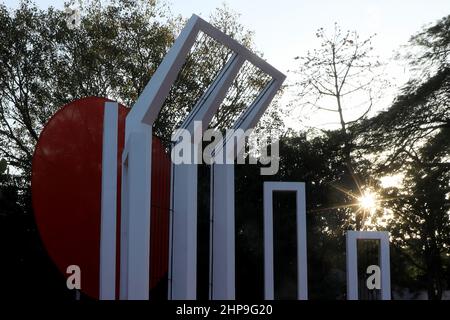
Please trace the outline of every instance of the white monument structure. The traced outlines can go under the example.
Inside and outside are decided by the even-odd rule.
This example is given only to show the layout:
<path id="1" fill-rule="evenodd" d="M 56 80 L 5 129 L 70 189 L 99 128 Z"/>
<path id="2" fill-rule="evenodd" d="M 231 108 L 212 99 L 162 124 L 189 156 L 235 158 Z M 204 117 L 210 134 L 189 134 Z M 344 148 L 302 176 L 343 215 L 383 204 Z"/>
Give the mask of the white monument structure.
<path id="1" fill-rule="evenodd" d="M 150 239 L 152 135 L 153 126 L 167 97 L 199 35 L 209 37 L 232 53 L 207 89 L 198 100 L 180 126 L 190 131 L 193 137 L 204 132 L 224 100 L 233 82 L 244 67 L 249 65 L 266 75 L 268 80 L 234 122 L 233 128 L 245 130 L 254 127 L 283 83 L 285 76 L 272 66 L 230 37 L 197 16 L 193 14 L 127 116 L 125 132 L 125 145 L 122 156 L 121 196 L 120 277 L 120 299 L 149 299 Z M 169 299 L 196 299 L 197 236 L 197 165 L 191 163 L 172 165 L 170 250 L 169 277 Z M 212 202 L 211 211 L 213 235 L 212 242 L 211 299 L 235 299 L 234 254 L 234 168 L 232 164 L 216 164 L 212 166 L 211 193 Z M 111 299 L 115 298 L 116 250 L 115 221 L 117 196 L 113 182 L 117 181 L 116 162 L 113 156 L 117 149 L 117 110 L 109 106 L 104 118 L 104 132 L 102 184 L 102 206 L 100 286 L 100 299 Z M 194 128 L 195 121 L 199 121 L 204 125 Z M 193 141 L 193 149 L 200 147 L 197 142 Z"/>
<path id="2" fill-rule="evenodd" d="M 227 49 L 220 68 L 212 77 L 204 92 L 199 96 L 181 121 L 180 128 L 187 130 L 193 138 L 188 163 L 172 164 L 169 251 L 168 299 L 196 299 L 197 285 L 197 160 L 202 141 L 194 138 L 203 134 L 221 107 L 229 107 L 233 104 L 226 99 L 236 85 L 249 78 L 244 75 L 249 70 L 263 76 L 264 80 L 245 101 L 239 115 L 235 116 L 228 124 L 231 129 L 247 131 L 255 126 L 285 80 L 285 75 L 230 37 L 194 14 L 188 21 L 173 45 L 126 117 L 125 134 L 125 144 L 122 154 L 122 176 L 117 178 L 118 122 L 118 103 L 107 102 L 105 106 L 103 133 L 100 256 L 100 299 L 116 299 L 116 236 L 117 198 L 121 198 L 120 245 L 120 279 L 119 298 L 125 300 L 149 300 L 150 249 L 152 141 L 153 126 L 172 88 L 191 53 L 196 42 L 205 40 Z M 224 151 L 224 163 L 211 164 L 210 195 L 210 299 L 235 299 L 235 238 L 234 159 L 239 152 L 245 135 L 227 136 L 216 151 Z M 306 300 L 308 296 L 307 275 L 306 214 L 305 185 L 299 182 L 264 182 L 264 277 L 265 299 L 274 299 L 273 222 L 273 192 L 296 192 L 297 259 L 298 299 Z M 365 232 L 347 231 L 347 275 L 348 299 L 358 299 L 358 285 L 356 243 L 357 239 L 380 239 L 381 245 L 382 299 L 390 299 L 389 241 L 387 232 Z M 228 142 L 236 143 L 237 147 L 231 150 L 225 147 Z M 117 182 L 121 182 L 121 194 L 117 195 Z"/>

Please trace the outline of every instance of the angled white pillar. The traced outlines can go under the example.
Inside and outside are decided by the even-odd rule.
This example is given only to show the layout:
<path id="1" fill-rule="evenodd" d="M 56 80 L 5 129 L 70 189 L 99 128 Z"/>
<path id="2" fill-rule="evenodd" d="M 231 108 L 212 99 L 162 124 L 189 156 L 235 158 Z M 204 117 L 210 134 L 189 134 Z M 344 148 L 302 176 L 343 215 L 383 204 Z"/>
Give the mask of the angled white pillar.
<path id="1" fill-rule="evenodd" d="M 389 240 L 389 232 L 381 231 L 347 231 L 346 237 L 347 283 L 347 300 L 358 300 L 358 273 L 357 250 L 357 240 L 380 240 L 379 260 L 381 272 L 381 300 L 391 300 L 390 265 Z"/>
<path id="2" fill-rule="evenodd" d="M 211 213 L 212 227 L 211 225 L 212 241 L 211 245 L 213 249 L 210 255 L 211 273 L 211 288 L 210 297 L 214 300 L 235 300 L 235 206 L 234 193 L 235 189 L 234 180 L 234 164 L 231 163 L 240 151 L 241 141 L 245 136 L 238 137 L 236 142 L 232 136 L 226 136 L 225 141 L 218 151 L 224 152 L 224 163 L 211 165 L 211 196 L 212 200 Z M 255 100 L 237 120 L 233 126 L 233 129 L 241 129 L 245 132 L 246 130 L 250 129 L 257 123 L 285 79 L 283 77 L 277 81 L 272 81 L 263 89 Z M 226 148 L 227 143 L 236 143 L 236 148 Z M 230 150 L 234 154 L 227 154 Z"/>
<path id="3" fill-rule="evenodd" d="M 197 16 L 193 15 L 181 31 L 174 44 L 170 49 L 146 86 L 127 116 L 126 122 L 127 132 L 131 132 L 135 126 L 141 123 L 145 123 L 152 126 L 160 111 L 172 85 L 176 79 L 197 36 L 199 29 L 199 20 L 202 20 Z"/>
<path id="4" fill-rule="evenodd" d="M 192 135 L 199 134 L 206 130 L 212 118 L 218 109 L 233 81 L 236 77 L 245 60 L 238 54 L 234 53 L 229 59 L 218 75 L 205 92 L 193 108 L 181 126 L 181 128 L 184 128 L 190 131 Z M 194 122 L 201 124 L 196 126 L 196 130 L 194 130 Z"/>
<path id="5" fill-rule="evenodd" d="M 298 282 L 297 284 L 298 300 L 308 300 L 307 269 L 307 254 L 306 231 L 306 208 L 305 187 L 304 183 L 298 182 L 264 182 L 264 276 L 265 300 L 274 300 L 274 272 L 273 249 L 273 191 L 292 191 L 296 192 L 296 212 L 297 234 L 297 276 Z"/>
<path id="6" fill-rule="evenodd" d="M 117 160 L 118 114 L 118 104 L 115 102 L 106 102 L 104 108 L 103 135 L 102 160 L 102 178 L 101 201 L 101 216 L 100 239 L 100 267 L 99 296 L 100 300 L 115 300 L 116 268 L 116 230 L 117 208 Z"/>
<path id="7" fill-rule="evenodd" d="M 125 129 L 126 155 L 124 150 L 123 163 L 127 165 L 126 171 L 122 175 L 122 203 L 127 203 L 122 207 L 121 232 L 121 248 L 120 299 L 149 299 L 149 294 L 150 240 L 151 175 L 152 126 L 160 111 L 172 84 L 175 80 L 198 33 L 198 23 L 199 17 L 193 16 L 182 30 L 179 36 L 146 86 L 127 116 Z"/>
<path id="8" fill-rule="evenodd" d="M 196 299 L 197 265 L 197 165 L 198 158 L 196 152 L 201 146 L 201 135 L 208 125 L 221 103 L 244 61 L 238 55 L 234 54 L 222 69 L 218 76 L 203 95 L 180 127 L 189 130 L 192 137 L 199 137 L 200 141 L 192 141 L 193 158 L 191 158 L 192 164 L 173 164 L 172 212 L 172 229 L 171 255 L 170 291 L 170 299 Z M 176 133 L 172 140 L 177 141 L 179 137 Z"/>

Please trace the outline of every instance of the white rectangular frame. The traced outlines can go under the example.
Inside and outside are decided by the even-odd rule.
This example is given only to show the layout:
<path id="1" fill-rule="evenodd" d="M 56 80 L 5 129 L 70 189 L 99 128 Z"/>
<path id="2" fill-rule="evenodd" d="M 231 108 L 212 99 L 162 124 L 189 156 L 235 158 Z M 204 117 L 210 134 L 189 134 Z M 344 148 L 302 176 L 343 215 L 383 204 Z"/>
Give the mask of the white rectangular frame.
<path id="1" fill-rule="evenodd" d="M 307 254 L 306 231 L 306 207 L 305 184 L 302 182 L 264 182 L 264 278 L 265 300 L 274 300 L 274 272 L 273 249 L 273 191 L 283 192 L 284 191 L 296 193 L 296 213 L 297 235 L 297 296 L 298 300 L 308 300 L 307 269 Z"/>
<path id="2" fill-rule="evenodd" d="M 357 240 L 380 240 L 379 260 L 381 272 L 381 300 L 391 300 L 390 265 L 389 238 L 389 232 L 385 231 L 349 231 L 347 231 L 346 238 L 347 284 L 347 300 L 358 300 L 358 271 L 357 248 Z"/>

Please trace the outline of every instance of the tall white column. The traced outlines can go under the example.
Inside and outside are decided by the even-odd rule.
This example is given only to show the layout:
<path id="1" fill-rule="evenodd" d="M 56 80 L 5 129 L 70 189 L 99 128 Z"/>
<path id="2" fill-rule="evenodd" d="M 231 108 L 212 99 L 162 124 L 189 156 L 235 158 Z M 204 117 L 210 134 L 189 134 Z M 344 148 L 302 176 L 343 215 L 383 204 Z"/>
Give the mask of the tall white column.
<path id="1" fill-rule="evenodd" d="M 122 185 L 123 190 L 122 194 L 123 204 L 121 232 L 122 234 L 121 255 L 121 299 L 138 300 L 147 300 L 149 296 L 150 249 L 150 218 L 151 178 L 151 172 L 152 128 L 146 124 L 141 124 L 139 129 L 131 133 L 126 142 L 126 146 L 124 152 L 124 171 Z"/>
<path id="2" fill-rule="evenodd" d="M 106 102 L 104 108 L 103 136 L 102 159 L 102 179 L 101 202 L 101 217 L 100 240 L 100 269 L 99 296 L 100 300 L 115 300 L 116 268 L 116 230 L 117 208 L 117 161 L 118 149 L 117 145 L 118 129 L 118 104 L 115 102 Z"/>
<path id="3" fill-rule="evenodd" d="M 212 253 L 211 272 L 211 299 L 216 300 L 231 300 L 235 299 L 235 207 L 234 190 L 234 164 L 215 164 L 211 166 L 211 199 L 212 197 L 211 212 Z"/>
<path id="4" fill-rule="evenodd" d="M 174 300 L 185 299 L 189 300 L 196 299 L 197 263 L 197 164 L 179 164 L 172 167 L 173 190 L 172 199 L 171 240 L 170 267 L 169 298 Z"/>

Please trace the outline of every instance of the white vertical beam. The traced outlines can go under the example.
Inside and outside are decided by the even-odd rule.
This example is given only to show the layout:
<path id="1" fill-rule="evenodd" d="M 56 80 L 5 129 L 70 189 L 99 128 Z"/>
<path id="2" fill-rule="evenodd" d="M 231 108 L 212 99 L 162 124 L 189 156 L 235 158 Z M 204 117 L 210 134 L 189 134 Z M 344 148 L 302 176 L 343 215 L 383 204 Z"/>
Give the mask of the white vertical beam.
<path id="1" fill-rule="evenodd" d="M 211 208 L 212 228 L 212 262 L 211 277 L 212 283 L 211 298 L 214 300 L 235 300 L 235 219 L 234 178 L 234 164 L 215 164 L 211 166 L 212 183 L 211 188 L 211 197 L 213 201 Z"/>
<path id="2" fill-rule="evenodd" d="M 129 201 L 128 197 L 129 193 L 128 188 L 129 183 L 128 180 L 128 152 L 127 148 L 128 144 L 127 142 L 122 155 L 122 166 L 121 189 L 121 212 L 120 245 L 120 281 L 119 300 L 126 300 L 128 296 L 128 283 L 127 279 L 128 269 L 128 213 Z"/>
<path id="3" fill-rule="evenodd" d="M 104 108 L 103 135 L 102 160 L 102 178 L 101 201 L 100 251 L 100 271 L 99 296 L 100 300 L 115 300 L 116 266 L 116 230 L 117 208 L 117 163 L 118 109 L 118 104 L 115 102 L 106 102 Z"/>
<path id="4" fill-rule="evenodd" d="M 125 252 L 121 252 L 121 255 L 125 255 L 126 263 L 126 268 L 125 273 L 120 272 L 125 278 L 126 295 L 125 299 L 134 300 L 147 300 L 149 296 L 150 249 L 150 213 L 151 179 L 151 150 L 152 128 L 142 123 L 139 130 L 132 133 L 129 137 L 126 148 L 128 153 L 128 168 L 126 172 L 126 209 L 122 212 L 125 231 L 126 237 L 125 243 L 126 247 Z"/>
<path id="5" fill-rule="evenodd" d="M 171 234 L 172 240 L 172 248 L 170 265 L 171 269 L 170 283 L 171 299 L 177 300 L 184 299 L 191 300 L 196 299 L 197 263 L 197 164 L 179 164 L 173 166 L 172 173 L 173 173 L 172 218 L 172 230 Z"/>
<path id="6" fill-rule="evenodd" d="M 307 253 L 306 230 L 306 205 L 305 184 L 300 182 L 296 191 L 296 203 L 297 208 L 296 212 L 297 232 L 297 280 L 298 284 L 297 288 L 298 300 L 307 300 L 308 298 L 307 264 Z"/>
<path id="7" fill-rule="evenodd" d="M 170 180 L 170 199 L 169 222 L 169 239 L 168 272 L 168 286 L 167 299 L 172 301 L 172 277 L 173 273 L 172 269 L 173 257 L 173 227 L 174 217 L 173 213 L 174 193 L 173 194 L 174 186 L 174 165 L 171 165 Z"/>
<path id="8" fill-rule="evenodd" d="M 346 250 L 347 272 L 347 300 L 358 300 L 358 282 L 357 259 L 357 247 L 356 234 L 352 231 L 348 231 L 346 235 Z"/>
<path id="9" fill-rule="evenodd" d="M 273 203 L 272 190 L 268 184 L 264 182 L 264 294 L 265 292 L 264 298 L 267 300 L 274 300 L 274 274 L 273 251 Z"/>
<path id="10" fill-rule="evenodd" d="M 381 236 L 380 243 L 381 248 L 380 253 L 381 277 L 381 300 L 391 300 L 391 291 L 390 268 L 390 260 L 389 233 L 384 231 Z"/>

